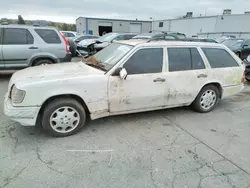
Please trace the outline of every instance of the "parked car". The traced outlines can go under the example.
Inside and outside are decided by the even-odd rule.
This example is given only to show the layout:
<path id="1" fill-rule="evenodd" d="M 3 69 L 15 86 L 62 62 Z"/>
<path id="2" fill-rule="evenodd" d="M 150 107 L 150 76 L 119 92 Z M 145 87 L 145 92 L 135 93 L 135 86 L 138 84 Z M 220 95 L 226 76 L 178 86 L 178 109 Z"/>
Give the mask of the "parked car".
<path id="1" fill-rule="evenodd" d="M 38 27 L 23 25 L 0 25 L 0 69 L 19 69 L 31 66 L 35 66 L 43 64 L 49 64 L 63 62 L 67 62 L 71 61 L 71 54 L 69 49 L 69 45 L 66 39 L 56 28 L 50 27 Z"/>
<path id="2" fill-rule="evenodd" d="M 70 31 L 61 31 L 61 32 L 67 39 L 68 40 L 73 39 L 81 35 L 81 34 L 76 32 Z"/>
<path id="3" fill-rule="evenodd" d="M 104 35 L 97 39 L 92 39 L 86 40 L 78 44 L 78 50 L 84 55 L 89 54 L 87 55 L 92 55 L 101 50 L 109 45 L 114 41 L 126 40 L 130 39 L 136 35 L 137 34 L 129 33 L 108 33 Z"/>
<path id="4" fill-rule="evenodd" d="M 68 41 L 70 46 L 70 50 L 73 57 L 76 57 L 74 56 L 78 55 L 77 49 L 78 51 L 79 49 L 77 48 L 77 44 L 82 41 L 88 39 L 95 39 L 99 38 L 99 37 L 91 35 L 81 35 L 72 39 L 69 39 Z"/>
<path id="5" fill-rule="evenodd" d="M 71 135 L 77 132 L 85 125 L 87 117 L 93 120 L 102 117 L 114 115 L 131 113 L 191 105 L 198 112 L 205 113 L 213 110 L 219 100 L 237 93 L 243 89 L 244 74 L 244 66 L 241 61 L 233 52 L 223 45 L 211 43 L 170 41 L 160 41 L 125 40 L 127 41 L 114 42 L 106 48 L 85 60 L 85 62 L 72 63 L 68 63 L 57 65 L 48 65 L 22 70 L 15 73 L 12 77 L 10 81 L 5 99 L 4 111 L 7 116 L 23 125 L 29 126 L 33 126 L 37 123 L 41 123 L 44 129 L 54 136 L 66 136 Z"/>
<path id="6" fill-rule="evenodd" d="M 76 43 L 78 43 L 82 41 L 82 40 L 91 39 L 98 39 L 99 37 L 98 36 L 90 35 L 81 35 L 79 36 L 78 36 L 73 39 L 72 40 Z"/>
<path id="7" fill-rule="evenodd" d="M 248 55 L 250 55 L 250 39 L 228 39 L 221 43 L 227 46 L 229 48 L 234 52 L 235 52 L 237 56 L 239 56 L 242 60 L 246 58 L 247 58 Z"/>
<path id="8" fill-rule="evenodd" d="M 133 39 L 184 39 L 186 38 L 185 34 L 176 32 L 159 32 L 155 33 L 144 33 L 134 36 Z"/>

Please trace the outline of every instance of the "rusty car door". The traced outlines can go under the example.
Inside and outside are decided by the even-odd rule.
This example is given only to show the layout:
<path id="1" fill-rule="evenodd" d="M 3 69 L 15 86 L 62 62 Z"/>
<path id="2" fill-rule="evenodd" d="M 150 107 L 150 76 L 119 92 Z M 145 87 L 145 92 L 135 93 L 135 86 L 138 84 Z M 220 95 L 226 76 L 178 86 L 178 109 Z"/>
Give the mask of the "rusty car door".
<path id="1" fill-rule="evenodd" d="M 117 76 L 110 76 L 109 81 L 108 89 L 109 109 L 111 113 L 127 112 L 134 111 L 143 111 L 148 109 L 161 108 L 164 104 L 164 93 L 166 85 L 166 81 L 164 71 L 165 65 L 165 61 L 163 48 L 144 48 L 140 49 L 133 54 L 131 56 L 125 63 L 122 67 L 125 68 L 128 74 L 126 79 L 124 80 Z"/>

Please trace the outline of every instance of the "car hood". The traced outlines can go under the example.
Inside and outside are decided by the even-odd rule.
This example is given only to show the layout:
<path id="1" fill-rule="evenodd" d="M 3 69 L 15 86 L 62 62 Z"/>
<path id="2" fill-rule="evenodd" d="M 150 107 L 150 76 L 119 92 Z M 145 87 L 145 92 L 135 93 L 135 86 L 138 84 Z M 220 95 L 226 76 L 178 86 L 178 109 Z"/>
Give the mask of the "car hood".
<path id="1" fill-rule="evenodd" d="M 96 42 L 97 39 L 87 39 L 80 41 L 78 44 L 78 46 L 89 46 L 91 44 L 97 43 Z"/>
<path id="2" fill-rule="evenodd" d="M 12 85 L 11 83 L 15 83 L 17 82 L 24 81 L 24 83 L 28 83 L 35 80 L 36 81 L 42 81 L 58 79 L 62 78 L 63 79 L 71 78 L 77 76 L 101 75 L 105 73 L 104 72 L 98 69 L 89 66 L 82 62 L 70 63 L 72 62 L 68 63 L 63 63 L 47 65 L 43 65 L 34 67 L 27 68 L 16 72 L 12 76 L 10 85 Z"/>

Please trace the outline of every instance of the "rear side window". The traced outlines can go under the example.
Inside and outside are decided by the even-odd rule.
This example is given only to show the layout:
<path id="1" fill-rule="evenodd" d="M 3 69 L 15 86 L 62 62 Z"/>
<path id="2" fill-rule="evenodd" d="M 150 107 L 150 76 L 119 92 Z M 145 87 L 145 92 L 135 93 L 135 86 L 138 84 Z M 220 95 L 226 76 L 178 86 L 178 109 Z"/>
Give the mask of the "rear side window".
<path id="1" fill-rule="evenodd" d="M 35 29 L 35 31 L 46 43 L 51 44 L 60 44 L 61 42 L 61 41 L 56 31 L 51 29 Z"/>
<path id="2" fill-rule="evenodd" d="M 162 72 L 163 60 L 163 49 L 161 48 L 146 48 L 148 49 L 143 49 L 139 50 L 132 55 L 129 60 L 125 63 L 123 67 L 127 70 L 128 74 L 138 74 L 157 73 Z"/>
<path id="3" fill-rule="evenodd" d="M 209 62 L 211 67 L 213 68 L 217 68 L 234 67 L 239 66 L 235 59 L 225 50 L 224 49 L 210 48 L 202 48 L 202 49 L 206 56 Z"/>
<path id="4" fill-rule="evenodd" d="M 70 34 L 69 32 L 67 37 L 75 37 L 75 35 L 71 33 Z"/>
<path id="5" fill-rule="evenodd" d="M 203 61 L 197 49 L 195 48 L 168 48 L 169 71 L 172 72 L 177 71 L 194 70 L 201 69 L 205 69 L 205 66 Z"/>
<path id="6" fill-rule="evenodd" d="M 4 29 L 4 35 L 3 44 L 8 45 L 19 45 L 32 44 L 34 43 L 34 39 L 30 32 L 26 29 L 18 28 L 8 28 Z"/>

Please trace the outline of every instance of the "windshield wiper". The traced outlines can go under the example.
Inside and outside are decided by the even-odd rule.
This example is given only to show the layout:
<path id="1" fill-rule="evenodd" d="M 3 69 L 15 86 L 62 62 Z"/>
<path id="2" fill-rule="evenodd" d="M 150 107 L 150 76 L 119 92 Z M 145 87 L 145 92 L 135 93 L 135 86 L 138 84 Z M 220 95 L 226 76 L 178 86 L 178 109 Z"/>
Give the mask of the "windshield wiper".
<path id="1" fill-rule="evenodd" d="M 106 70 L 103 66 L 98 64 L 88 63 L 86 61 L 86 64 L 90 66 L 101 70 L 106 71 Z"/>

